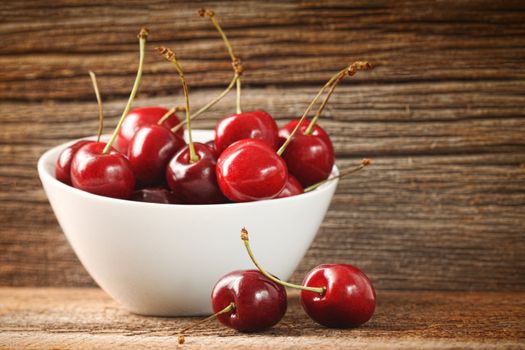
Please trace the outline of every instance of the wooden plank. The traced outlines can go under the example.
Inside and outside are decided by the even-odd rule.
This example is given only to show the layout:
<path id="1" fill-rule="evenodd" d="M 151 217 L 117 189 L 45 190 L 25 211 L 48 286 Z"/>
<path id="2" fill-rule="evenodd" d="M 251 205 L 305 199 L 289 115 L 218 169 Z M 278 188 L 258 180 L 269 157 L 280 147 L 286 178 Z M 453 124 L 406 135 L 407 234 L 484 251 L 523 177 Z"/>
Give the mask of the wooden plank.
<path id="1" fill-rule="evenodd" d="M 423 348 L 444 349 L 462 348 L 475 349 L 522 349 L 525 332 L 522 320 L 525 316 L 525 294 L 516 293 L 406 292 L 382 292 L 378 294 L 378 305 L 374 317 L 362 327 L 348 330 L 327 329 L 316 324 L 305 315 L 300 306 L 298 294 L 292 291 L 289 296 L 289 305 L 287 313 L 281 322 L 271 330 L 257 334 L 242 334 L 223 327 L 217 322 L 212 322 L 190 331 L 184 348 L 222 348 L 286 349 L 357 349 L 365 346 L 372 349 L 419 349 Z M 157 348 L 161 346 L 175 346 L 177 341 L 177 330 L 194 322 L 198 318 L 171 318 L 147 317 L 131 314 L 121 308 L 99 289 L 0 288 L 0 345 L 9 348 L 23 347 L 27 349 L 60 347 L 75 348 L 107 348 L 124 347 Z"/>
<path id="2" fill-rule="evenodd" d="M 191 87 L 193 106 L 200 106 L 230 80 L 231 70 L 225 50 L 209 21 L 196 17 L 195 10 L 203 5 L 215 9 L 246 67 L 243 100 L 245 110 L 265 108 L 281 123 L 300 115 L 321 84 L 348 60 L 369 59 L 377 66 L 374 71 L 356 75 L 337 89 L 321 122 L 332 136 L 340 166 L 347 166 L 366 156 L 375 158 L 374 166 L 341 183 L 319 235 L 292 279 L 300 281 L 306 270 L 320 263 L 338 261 L 355 263 L 371 275 L 379 289 L 484 290 L 525 290 L 525 140 L 525 7 L 522 1 L 363 1 L 236 1 L 184 3 L 156 0 L 147 2 L 129 1 L 115 5 L 102 0 L 49 2 L 28 1 L 0 3 L 0 212 L 0 285 L 93 285 L 61 233 L 37 179 L 36 162 L 41 152 L 63 141 L 95 133 L 97 112 L 86 70 L 96 70 L 105 103 L 108 128 L 114 125 L 125 103 L 135 73 L 137 56 L 136 30 L 144 24 L 151 28 L 145 73 L 137 105 L 160 105 L 170 107 L 183 101 L 173 69 L 150 51 L 155 45 L 171 45 L 179 53 Z M 230 96 L 195 125 L 210 129 L 219 117 L 233 112 L 234 96 Z"/>

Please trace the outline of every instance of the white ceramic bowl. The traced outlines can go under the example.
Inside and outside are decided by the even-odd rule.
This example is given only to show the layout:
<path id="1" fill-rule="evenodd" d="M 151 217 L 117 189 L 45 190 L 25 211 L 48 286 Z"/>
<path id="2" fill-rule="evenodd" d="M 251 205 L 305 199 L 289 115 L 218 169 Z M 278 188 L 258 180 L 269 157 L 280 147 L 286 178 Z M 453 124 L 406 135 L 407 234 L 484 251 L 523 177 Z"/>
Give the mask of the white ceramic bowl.
<path id="1" fill-rule="evenodd" d="M 281 199 L 244 203 L 209 205 L 173 205 L 126 201 L 94 195 L 71 187 L 56 180 L 54 174 L 55 165 L 58 153 L 72 142 L 52 148 L 40 157 L 38 164 L 39 176 L 58 221 L 73 249 L 85 268 L 102 289 L 131 312 L 147 315 L 172 316 L 200 315 L 211 313 L 210 296 L 212 287 L 221 276 L 233 270 L 254 268 L 240 239 L 240 229 L 245 226 L 249 232 L 253 250 L 261 264 L 270 272 L 283 279 L 289 278 L 311 244 L 325 215 L 338 181 L 331 182 L 307 194 Z M 195 141 L 206 141 L 213 138 L 213 131 L 194 130 Z"/>

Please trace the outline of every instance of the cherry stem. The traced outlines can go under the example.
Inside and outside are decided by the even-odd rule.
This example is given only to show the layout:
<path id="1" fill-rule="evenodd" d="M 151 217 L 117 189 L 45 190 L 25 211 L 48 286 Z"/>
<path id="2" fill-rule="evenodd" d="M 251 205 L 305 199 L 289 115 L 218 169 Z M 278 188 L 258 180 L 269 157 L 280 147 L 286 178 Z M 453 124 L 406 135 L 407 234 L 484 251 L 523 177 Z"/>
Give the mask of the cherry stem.
<path id="1" fill-rule="evenodd" d="M 158 47 L 157 49 L 158 53 L 162 55 L 165 59 L 173 63 L 179 75 L 183 89 L 186 105 L 186 121 L 188 132 L 188 142 L 190 157 L 190 163 L 198 162 L 199 158 L 195 150 L 192 138 L 191 121 L 190 114 L 189 93 L 184 74 L 181 68 L 173 51 L 167 48 L 163 47 Z"/>
<path id="2" fill-rule="evenodd" d="M 297 124 L 290 135 L 288 137 L 283 145 L 278 149 L 277 153 L 280 157 L 283 154 L 286 148 L 291 141 L 297 131 L 302 123 L 306 118 L 313 106 L 325 90 L 332 84 L 335 79 L 346 70 L 346 68 L 340 71 L 329 79 L 329 80 L 320 90 L 311 102 L 305 111 Z"/>
<path id="3" fill-rule="evenodd" d="M 236 307 L 234 302 L 231 302 L 228 306 L 221 310 L 187 327 L 183 329 L 179 332 L 178 342 L 179 344 L 183 344 L 185 342 L 185 338 L 183 334 L 187 332 L 189 330 L 199 325 L 207 322 L 215 318 L 220 315 L 234 311 Z"/>
<path id="4" fill-rule="evenodd" d="M 147 28 L 142 28 L 138 34 L 140 51 L 139 58 L 139 64 L 135 81 L 126 106 L 116 127 L 109 141 L 104 148 L 102 153 L 105 154 L 109 151 L 116 138 L 125 119 L 128 114 L 140 84 L 143 69 L 144 59 L 145 46 L 147 37 L 149 33 Z"/>
<path id="5" fill-rule="evenodd" d="M 342 178 L 353 173 L 357 172 L 367 166 L 371 164 L 371 160 L 366 158 L 361 161 L 361 164 L 350 169 L 345 170 L 341 171 L 338 175 L 331 177 L 319 182 L 304 189 L 304 193 L 310 192 L 316 189 L 322 185 L 326 183 L 330 182 L 336 179 Z"/>
<path id="6" fill-rule="evenodd" d="M 372 67 L 370 63 L 358 61 L 353 63 L 342 73 L 339 76 L 332 84 L 325 98 L 314 116 L 305 131 L 303 135 L 310 135 L 313 131 L 319 117 L 323 111 L 330 98 L 338 84 L 343 80 L 346 75 L 353 76 L 358 70 L 370 70 Z"/>
<path id="7" fill-rule="evenodd" d="M 235 72 L 238 76 L 238 79 L 236 81 L 236 91 L 237 89 L 236 98 L 236 110 L 237 114 L 242 113 L 241 106 L 241 81 L 240 76 L 243 70 L 240 59 L 234 54 L 233 48 L 226 35 L 222 29 L 213 11 L 207 9 L 201 8 L 197 13 L 202 17 L 209 17 L 215 27 L 221 36 L 227 48 L 229 54 L 232 61 L 232 66 Z"/>
<path id="8" fill-rule="evenodd" d="M 231 81 L 227 88 L 220 94 L 201 108 L 196 112 L 190 116 L 190 120 L 194 119 L 206 111 L 213 106 L 228 94 L 234 86 L 236 81 L 239 79 L 239 74 L 235 72 L 234 76 Z M 176 132 L 186 124 L 186 120 L 183 120 L 171 129 L 171 131 L 175 133 Z"/>
<path id="9" fill-rule="evenodd" d="M 167 111 L 158 121 L 157 123 L 158 125 L 162 125 L 165 121 L 172 117 L 176 112 L 180 112 L 185 111 L 185 107 L 183 106 L 176 106 Z"/>
<path id="10" fill-rule="evenodd" d="M 331 87 L 331 90 L 328 94 L 325 100 L 318 111 L 319 116 L 320 115 L 326 104 L 335 87 L 346 74 L 353 76 L 357 71 L 362 70 L 368 70 L 372 68 L 369 62 L 365 62 L 357 61 L 348 66 L 344 69 L 338 72 L 333 76 L 330 79 L 321 89 L 311 102 L 300 119 L 296 126 L 290 134 L 283 145 L 279 149 L 276 153 L 280 156 L 283 154 L 286 148 L 293 138 L 306 118 L 308 114 L 323 92 L 329 87 Z M 313 129 L 315 123 L 318 117 L 316 112 L 315 122 L 314 119 L 310 124 L 308 129 Z M 304 135 L 309 135 L 306 131 Z"/>
<path id="11" fill-rule="evenodd" d="M 326 287 L 311 287 L 299 285 L 294 284 L 283 281 L 275 277 L 267 272 L 259 265 L 254 256 L 251 250 L 249 242 L 248 232 L 245 228 L 241 228 L 241 238 L 244 242 L 245 247 L 248 254 L 250 258 L 259 271 L 266 277 L 274 282 L 287 287 L 319 293 L 319 294 L 324 295 L 325 291 L 326 291 Z"/>
<path id="12" fill-rule="evenodd" d="M 97 142 L 100 142 L 100 139 L 103 131 L 104 125 L 104 120 L 102 102 L 97 82 L 95 73 L 93 71 L 89 71 L 89 74 L 92 82 L 96 97 L 98 106 L 99 116 L 99 124 L 97 136 Z"/>

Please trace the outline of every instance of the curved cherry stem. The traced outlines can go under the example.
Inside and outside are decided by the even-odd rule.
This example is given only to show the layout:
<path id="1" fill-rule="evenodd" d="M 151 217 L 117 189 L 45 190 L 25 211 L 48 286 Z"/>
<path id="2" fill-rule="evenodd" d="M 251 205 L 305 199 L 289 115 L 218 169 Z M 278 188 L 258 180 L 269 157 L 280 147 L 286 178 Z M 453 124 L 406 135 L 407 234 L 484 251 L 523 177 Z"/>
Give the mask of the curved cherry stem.
<path id="1" fill-rule="evenodd" d="M 220 315 L 234 311 L 236 307 L 234 302 L 231 302 L 228 306 L 221 310 L 187 327 L 183 329 L 179 332 L 178 342 L 179 344 L 183 344 L 185 342 L 185 338 L 183 334 L 189 330 L 201 324 L 208 322 L 208 321 L 213 319 Z"/>
<path id="2" fill-rule="evenodd" d="M 201 108 L 196 112 L 190 116 L 190 120 L 194 119 L 206 111 L 213 106 L 229 93 L 234 86 L 236 81 L 239 79 L 239 75 L 235 72 L 234 76 L 231 81 L 227 88 L 220 94 Z M 171 129 L 172 132 L 176 132 L 186 124 L 186 120 L 183 120 Z"/>
<path id="3" fill-rule="evenodd" d="M 183 72 L 181 68 L 173 51 L 167 48 L 163 47 L 158 47 L 157 49 L 158 53 L 162 55 L 166 60 L 170 61 L 174 65 L 176 70 L 179 75 L 183 89 L 186 105 L 186 121 L 188 132 L 188 144 L 190 156 L 190 163 L 198 162 L 199 157 L 196 153 L 192 138 L 191 121 L 190 115 L 189 92 Z"/>
<path id="4" fill-rule="evenodd" d="M 330 98 L 338 84 L 343 80 L 345 76 L 349 75 L 350 76 L 354 75 L 357 71 L 362 70 L 368 70 L 372 69 L 371 63 L 358 61 L 351 64 L 338 78 L 334 80 L 325 98 L 314 116 L 306 129 L 304 133 L 306 135 L 310 135 L 313 131 L 319 117 L 323 111 Z"/>
<path id="5" fill-rule="evenodd" d="M 282 146 L 278 149 L 277 153 L 280 157 L 283 154 L 286 148 L 293 138 L 306 118 L 313 106 L 317 101 L 322 94 L 328 87 L 332 87 L 331 91 L 327 97 L 329 98 L 336 86 L 339 82 L 346 74 L 350 75 L 354 75 L 357 71 L 362 70 L 367 70 L 373 67 L 367 62 L 362 62 L 358 61 L 353 63 L 337 73 L 329 79 L 329 81 L 325 84 L 314 98 L 303 114 L 299 121 Z M 318 110 L 318 114 L 320 115 L 325 106 L 328 101 L 326 98 L 325 101 L 321 106 L 320 110 Z M 308 130 L 309 129 L 314 127 L 314 122 L 312 121 L 309 126 Z"/>
<path id="6" fill-rule="evenodd" d="M 89 74 L 92 82 L 96 97 L 98 106 L 99 116 L 99 125 L 97 135 L 97 142 L 100 142 L 100 139 L 103 131 L 104 125 L 104 119 L 102 102 L 97 82 L 95 73 L 93 71 L 89 71 Z"/>
<path id="7" fill-rule="evenodd" d="M 169 110 L 159 119 L 157 123 L 158 125 L 162 125 L 165 121 L 172 117 L 176 112 L 180 112 L 185 111 L 185 107 L 183 106 L 175 106 L 177 107 L 173 107 Z"/>
<path id="8" fill-rule="evenodd" d="M 149 33 L 147 28 L 142 28 L 138 34 L 139 42 L 139 64 L 135 81 L 131 92 L 126 106 L 116 127 L 109 141 L 103 150 L 103 154 L 107 153 L 110 149 L 116 138 L 125 119 L 128 114 L 139 87 L 141 79 L 143 69 L 144 61 L 144 56 L 146 40 Z"/>
<path id="9" fill-rule="evenodd" d="M 209 17 L 215 27 L 221 36 L 226 46 L 232 62 L 232 66 L 235 72 L 238 76 L 236 83 L 237 94 L 236 95 L 236 111 L 238 114 L 242 112 L 241 107 L 241 82 L 240 75 L 242 74 L 243 68 L 240 59 L 234 54 L 233 48 L 226 35 L 222 29 L 213 11 L 207 9 L 201 8 L 197 13 L 202 17 Z"/>
<path id="10" fill-rule="evenodd" d="M 346 67 L 345 69 L 340 71 L 329 79 L 329 80 L 320 90 L 311 102 L 305 111 L 297 124 L 284 143 L 278 150 L 277 153 L 280 157 L 282 155 L 289 144 L 302 123 L 306 118 L 308 114 L 314 105 L 322 94 L 338 77 L 338 76 L 346 71 Z"/>
<path id="11" fill-rule="evenodd" d="M 354 173 L 357 172 L 367 166 L 371 164 L 371 160 L 366 158 L 361 161 L 361 164 L 352 168 L 344 170 L 341 171 L 338 175 L 330 177 L 326 179 L 308 187 L 304 189 L 304 193 L 310 192 L 316 189 L 322 185 L 326 183 L 330 182 L 336 179 L 342 178 L 346 176 Z"/>
<path id="12" fill-rule="evenodd" d="M 314 292 L 319 294 L 324 295 L 325 291 L 326 291 L 326 287 L 311 287 L 299 285 L 294 284 L 283 281 L 270 274 L 263 269 L 258 263 L 255 258 L 251 250 L 249 242 L 248 231 L 242 227 L 240 236 L 244 243 L 247 252 L 250 258 L 259 271 L 266 277 L 274 282 L 287 287 Z"/>

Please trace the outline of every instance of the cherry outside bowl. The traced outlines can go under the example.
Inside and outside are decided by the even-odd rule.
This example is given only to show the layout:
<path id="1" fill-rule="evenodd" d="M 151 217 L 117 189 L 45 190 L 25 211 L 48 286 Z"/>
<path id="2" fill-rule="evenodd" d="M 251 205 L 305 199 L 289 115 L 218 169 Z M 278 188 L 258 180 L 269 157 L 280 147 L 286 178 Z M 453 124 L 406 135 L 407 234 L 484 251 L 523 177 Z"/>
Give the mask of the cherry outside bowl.
<path id="1" fill-rule="evenodd" d="M 249 230 L 253 249 L 262 266 L 280 278 L 288 279 L 310 246 L 323 220 L 337 185 L 337 181 L 326 184 L 312 192 L 286 198 L 245 203 L 201 205 L 158 204 L 108 198 L 88 193 L 64 184 L 55 179 L 54 173 L 56 160 L 60 152 L 72 142 L 58 146 L 44 153 L 38 161 L 38 172 L 45 191 L 60 225 L 73 249 L 85 268 L 102 289 L 131 312 L 147 315 L 170 316 L 206 315 L 211 312 L 210 297 L 212 288 L 219 278 L 230 271 L 253 268 L 240 237 L 240 228 L 245 227 Z M 204 142 L 213 138 L 213 131 L 194 130 L 194 140 Z"/>

